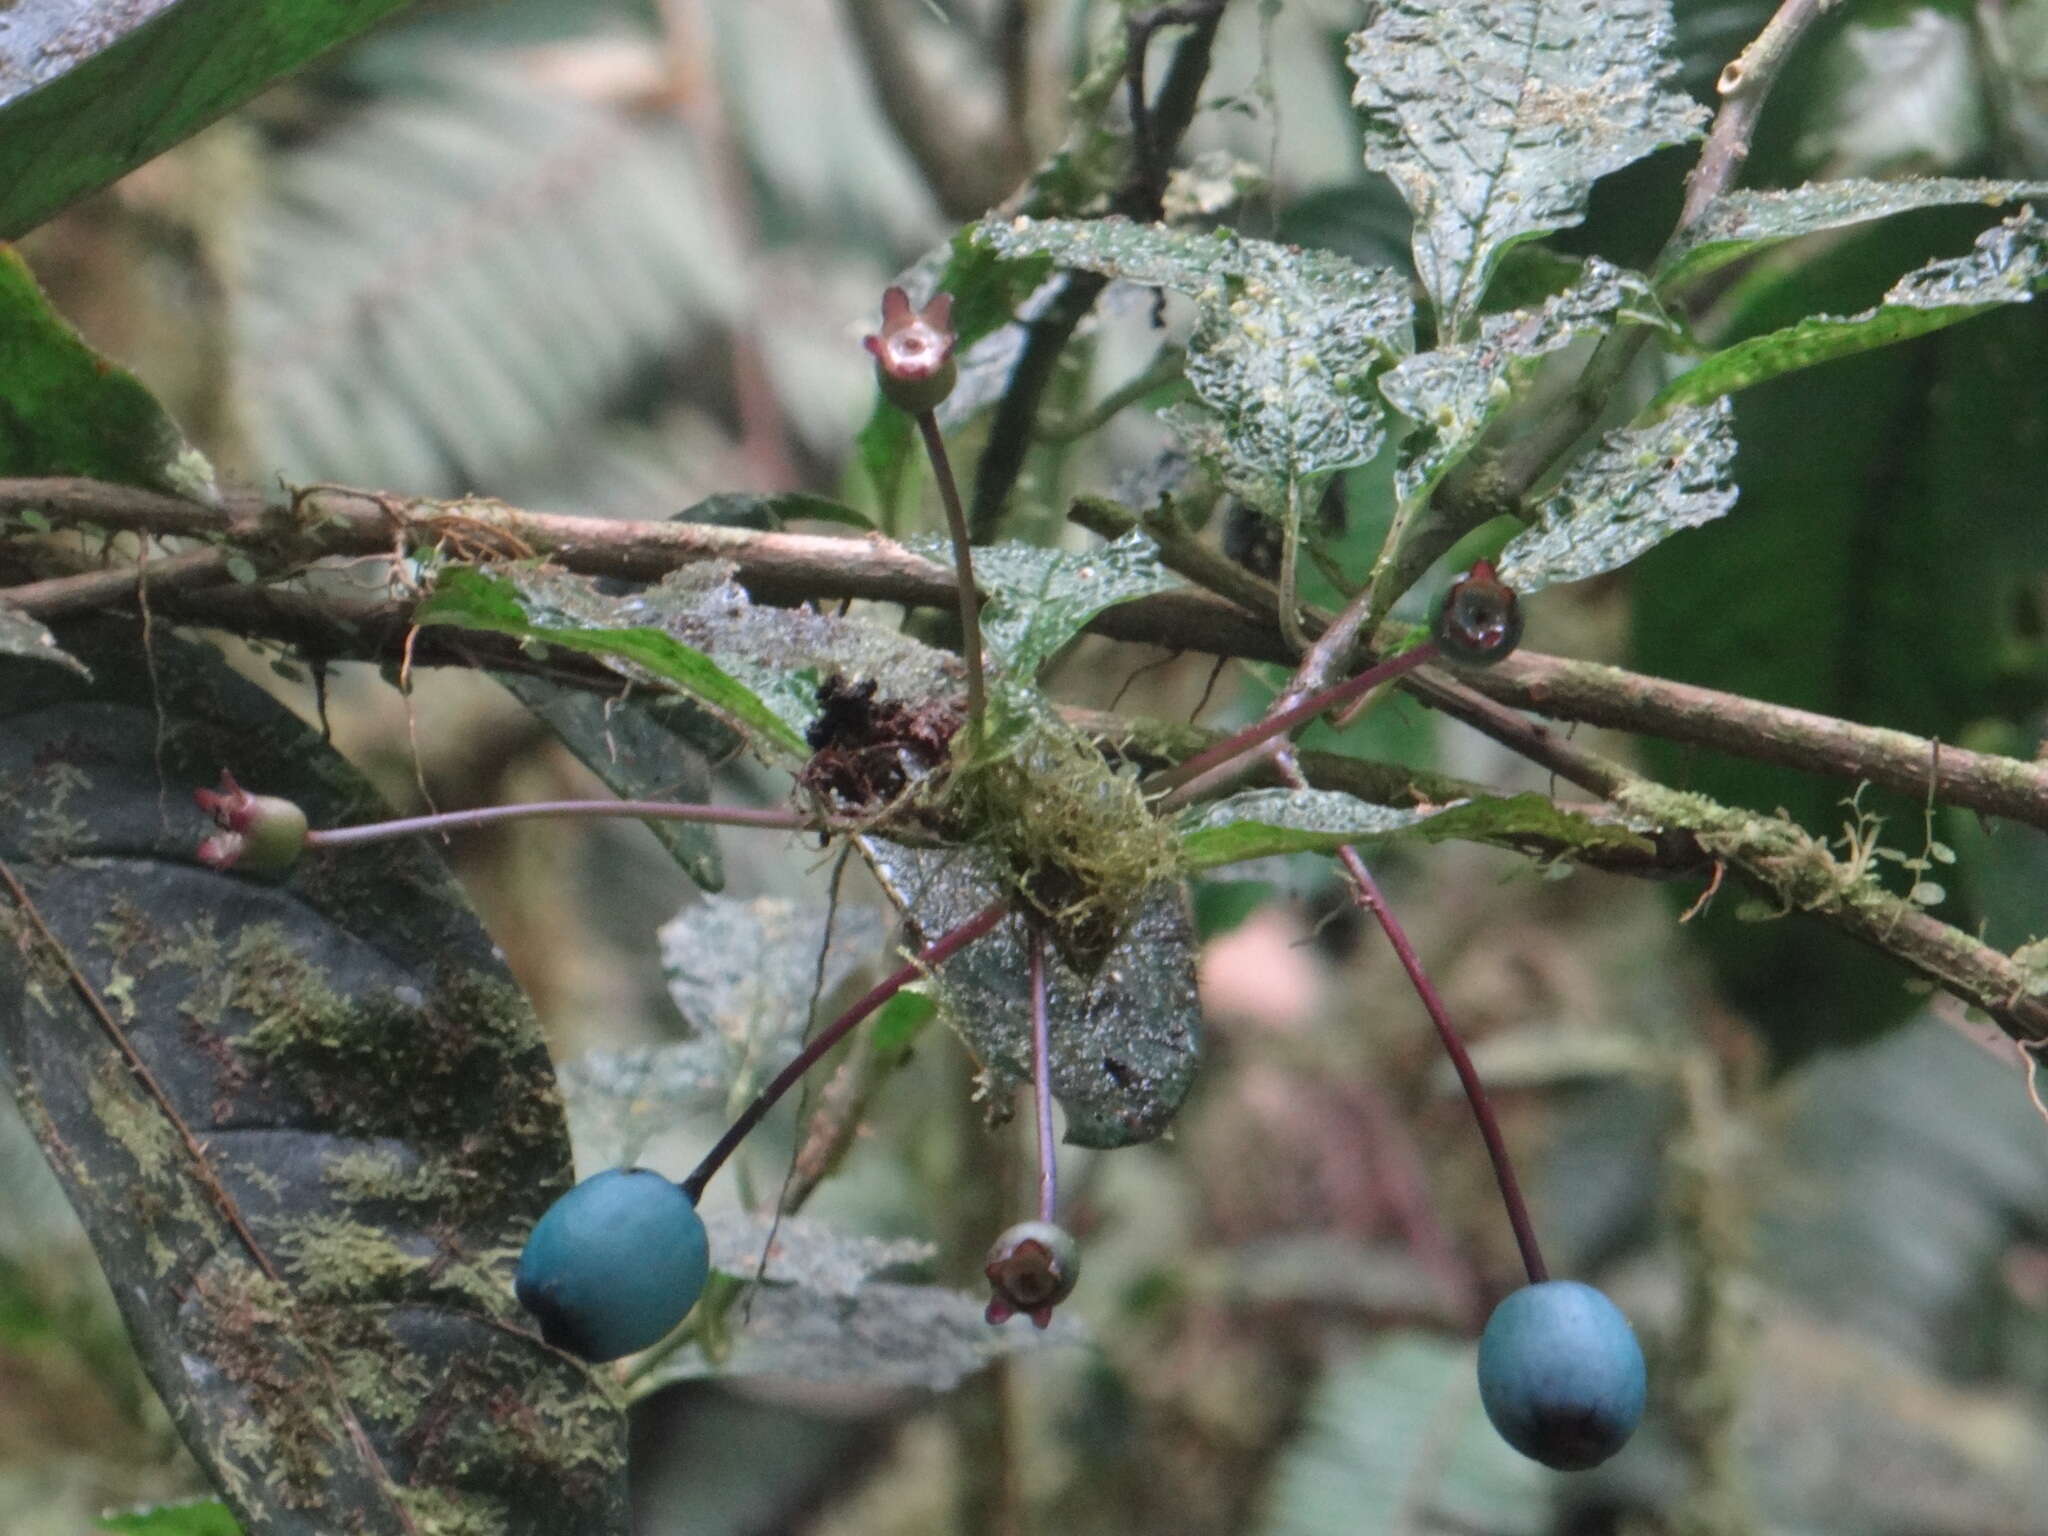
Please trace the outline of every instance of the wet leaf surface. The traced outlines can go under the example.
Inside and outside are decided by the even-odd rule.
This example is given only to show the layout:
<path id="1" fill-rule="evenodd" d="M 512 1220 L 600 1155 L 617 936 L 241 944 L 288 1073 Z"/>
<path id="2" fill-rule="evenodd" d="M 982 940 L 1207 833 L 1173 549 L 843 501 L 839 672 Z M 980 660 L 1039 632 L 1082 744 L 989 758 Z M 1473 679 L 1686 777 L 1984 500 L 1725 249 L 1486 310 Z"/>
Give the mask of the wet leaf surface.
<path id="1" fill-rule="evenodd" d="M 21 888 L 0 897 L 0 1037 L 23 1111 L 89 1232 L 147 1370 L 186 1440 L 246 1528 L 278 1533 L 421 1532 L 469 1527 L 516 1532 L 624 1530 L 623 1423 L 580 1366 L 535 1338 L 511 1296 L 510 1271 L 527 1226 L 569 1182 L 568 1142 L 548 1060 L 530 1010 L 442 866 L 424 846 L 397 844 L 308 859 L 281 885 L 216 873 L 190 861 L 203 826 L 188 791 L 229 766 L 254 788 L 290 794 L 323 826 L 374 812 L 370 791 L 300 722 L 205 650 L 157 636 L 153 671 L 162 717 L 129 625 L 66 628 L 65 644 L 95 669 L 97 689 L 48 667 L 1 661 L 0 854 Z"/>
<path id="2" fill-rule="evenodd" d="M 1854 316 L 1814 315 L 1777 330 L 1746 339 L 1708 357 L 1667 386 L 1651 404 L 1654 411 L 1697 403 L 1754 386 L 1778 376 L 1941 330 L 2001 306 L 2029 302 L 2048 280 L 2048 223 L 2027 209 L 1985 232 L 1966 256 L 1932 262 L 1902 277 L 1877 306 Z"/>
<path id="3" fill-rule="evenodd" d="M 61 648 L 47 626 L 30 616 L 0 605 L 0 657 L 4 657 L 59 665 L 84 675 L 84 666 Z"/>
<path id="4" fill-rule="evenodd" d="M 1116 1147 L 1153 1139 L 1167 1127 L 1192 1083 L 1200 1045 L 1192 918 L 1184 883 L 1164 880 L 1151 889 L 1096 976 L 1083 980 L 1053 952 L 1047 958 L 1052 1089 L 1067 1117 L 1067 1141 L 1086 1147 Z M 1014 916 L 938 970 L 936 991 L 942 1014 L 959 1032 L 983 1068 L 990 1098 L 998 1101 L 1029 1081 L 1031 1057 L 1026 925 Z M 970 850 L 923 851 L 868 837 L 859 844 L 924 943 L 937 938 L 989 905 L 1000 889 L 985 858 Z"/>
<path id="5" fill-rule="evenodd" d="M 1366 165 L 1389 176 L 1415 214 L 1413 241 L 1417 273 L 1434 299 L 1447 336 L 1463 335 L 1505 250 L 1518 241 L 1581 222 L 1593 181 L 1664 147 L 1696 136 L 1707 114 L 1672 85 L 1670 8 L 1656 0 L 1501 0 L 1478 6 L 1459 0 L 1389 0 L 1351 40 L 1349 63 L 1357 81 L 1352 101 L 1365 114 Z"/>
<path id="6" fill-rule="evenodd" d="M 1482 796 L 1432 809 L 1400 809 L 1371 803 L 1337 791 L 1274 789 L 1250 790 L 1188 810 L 1179 820 L 1182 852 L 1191 867 L 1201 869 L 1298 852 L 1333 852 L 1348 845 L 1408 835 L 1429 842 L 1463 839 L 1516 849 L 1536 842 L 1553 849 L 1640 849 L 1643 838 L 1630 828 L 1563 809 L 1544 796 L 1529 793 L 1508 797 Z"/>
<path id="7" fill-rule="evenodd" d="M 1607 435 L 1593 452 L 1576 464 L 1542 504 L 1536 524 L 1508 541 L 1497 563 L 1501 579 L 1523 595 L 1555 583 L 1582 580 L 1625 566 L 1672 535 L 1718 519 L 1734 507 L 1738 495 L 1734 477 L 1736 446 L 1729 403 L 1720 398 L 1708 405 L 1683 407 L 1648 427 L 1620 429 Z"/>
<path id="8" fill-rule="evenodd" d="M 1228 230 L 1195 234 L 1113 218 L 1086 222 L 989 219 L 976 236 L 1006 254 L 1045 254 L 1060 264 L 1133 282 L 1169 287 L 1194 297 L 1198 317 L 1188 345 L 1187 376 L 1206 410 L 1180 409 L 1168 418 L 1198 453 L 1215 461 L 1227 486 L 1273 515 L 1285 510 L 1289 486 L 1302 479 L 1369 461 L 1385 443 L 1385 411 L 1370 387 L 1373 374 L 1411 347 L 1412 306 L 1407 279 L 1388 269 L 1361 267 L 1338 256 L 1243 238 Z"/>

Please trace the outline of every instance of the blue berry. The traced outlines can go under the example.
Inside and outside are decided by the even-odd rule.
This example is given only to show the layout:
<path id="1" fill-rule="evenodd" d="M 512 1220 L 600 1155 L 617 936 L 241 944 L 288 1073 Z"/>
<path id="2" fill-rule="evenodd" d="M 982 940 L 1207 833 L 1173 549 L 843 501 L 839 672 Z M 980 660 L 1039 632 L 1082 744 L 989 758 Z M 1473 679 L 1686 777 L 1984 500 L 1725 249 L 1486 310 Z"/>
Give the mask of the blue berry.
<path id="1" fill-rule="evenodd" d="M 520 1259 L 514 1288 L 521 1304 L 536 1318 L 546 1341 L 594 1363 L 616 1359 L 654 1344 L 676 1326 L 697 1302 L 709 1273 L 706 1229 L 689 1197 L 674 1183 L 649 1169 L 613 1169 L 584 1180 L 554 1202 L 535 1225 Z"/>
<path id="2" fill-rule="evenodd" d="M 1513 1291 L 1494 1309 L 1481 1337 L 1478 1358 L 1479 1389 L 1488 1418 L 1506 1441 L 1526 1456 L 1560 1470 L 1583 1470 L 1608 1459 L 1627 1441 L 1642 1416 L 1646 1392 L 1645 1361 L 1627 1319 L 1602 1292 L 1577 1281 L 1548 1281 Z"/>

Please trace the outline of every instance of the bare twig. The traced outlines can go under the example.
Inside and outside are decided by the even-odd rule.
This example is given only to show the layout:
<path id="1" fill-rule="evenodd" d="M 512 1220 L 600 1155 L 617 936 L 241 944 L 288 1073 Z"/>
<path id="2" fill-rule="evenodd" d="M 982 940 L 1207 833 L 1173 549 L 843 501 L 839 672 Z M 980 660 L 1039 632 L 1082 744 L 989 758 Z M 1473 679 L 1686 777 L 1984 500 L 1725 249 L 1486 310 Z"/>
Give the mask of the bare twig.
<path id="1" fill-rule="evenodd" d="M 1698 223 L 1712 201 L 1732 186 L 1746 157 L 1765 101 L 1797 43 L 1833 0 L 1785 0 L 1760 33 L 1721 73 L 1715 87 L 1723 100 L 1698 161 L 1687 182 L 1686 195 L 1678 223 L 1678 234 Z"/>
<path id="2" fill-rule="evenodd" d="M 132 595 L 140 584 L 156 591 L 212 586 L 231 579 L 226 550 L 208 549 L 149 559 L 142 563 L 44 579 L 0 591 L 0 605 L 44 619 L 107 606 Z"/>

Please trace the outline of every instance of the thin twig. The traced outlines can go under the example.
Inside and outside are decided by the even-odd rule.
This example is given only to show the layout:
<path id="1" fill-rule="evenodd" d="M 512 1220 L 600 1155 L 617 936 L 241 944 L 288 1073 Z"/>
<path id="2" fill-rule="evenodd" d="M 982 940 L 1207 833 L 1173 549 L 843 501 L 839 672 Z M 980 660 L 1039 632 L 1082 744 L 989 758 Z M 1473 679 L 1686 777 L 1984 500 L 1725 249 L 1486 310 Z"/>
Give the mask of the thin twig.
<path id="1" fill-rule="evenodd" d="M 1746 157 L 1765 102 L 1797 43 L 1830 5 L 1833 0 L 1785 0 L 1759 34 L 1721 73 L 1715 86 L 1722 100 L 1695 168 L 1689 177 L 1676 234 L 1682 234 L 1699 222 L 1712 202 L 1734 184 Z"/>
<path id="2" fill-rule="evenodd" d="M 305 842 L 309 849 L 332 849 L 378 843 L 429 833 L 445 833 L 522 820 L 623 818 L 647 821 L 671 821 L 790 831 L 816 831 L 825 827 L 817 818 L 781 808 L 732 807 L 661 801 L 591 799 L 494 805 L 307 832 Z"/>
<path id="3" fill-rule="evenodd" d="M 231 579 L 228 551 L 208 549 L 152 558 L 144 562 L 40 580 L 0 590 L 0 607 L 9 607 L 44 620 L 116 604 L 144 584 L 152 590 L 185 590 L 214 585 Z"/>

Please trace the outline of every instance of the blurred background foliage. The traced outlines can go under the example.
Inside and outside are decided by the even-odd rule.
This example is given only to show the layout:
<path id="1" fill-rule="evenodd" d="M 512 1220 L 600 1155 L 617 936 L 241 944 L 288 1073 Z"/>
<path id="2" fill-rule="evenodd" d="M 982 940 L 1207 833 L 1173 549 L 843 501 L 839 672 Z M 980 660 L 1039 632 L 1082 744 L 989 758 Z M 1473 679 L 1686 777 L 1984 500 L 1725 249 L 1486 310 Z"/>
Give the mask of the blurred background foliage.
<path id="1" fill-rule="evenodd" d="M 1508 1453 L 1477 1412 L 1470 1334 L 1515 1267 L 1478 1143 L 1411 993 L 1313 859 L 1277 861 L 1198 888 L 1208 1055 L 1194 1097 L 1164 1145 L 1068 1158 L 1071 1216 L 1089 1252 L 1077 1310 L 1093 1341 L 993 1364 L 953 1393 L 755 1380 L 677 1383 L 639 1401 L 633 1444 L 638 1529 L 653 1533 L 817 1532 L 1772 1533 L 2048 1533 L 2048 1130 L 2012 1048 L 1841 939 L 1722 898 L 1681 926 L 1693 897 L 1585 873 L 1554 882 L 1505 857 L 1463 847 L 1390 857 L 1384 876 L 1503 1099 L 1557 1267 L 1607 1284 L 1637 1320 L 1651 1355 L 1656 1414 L 1635 1448 L 1596 1474 L 1558 1478 Z M 36 232 L 23 247 L 60 309 L 155 388 L 228 478 L 329 482 L 641 518 L 668 516 L 717 491 L 803 488 L 842 496 L 901 534 L 935 525 L 925 498 L 879 494 L 851 447 L 874 402 L 860 336 L 882 289 L 1059 143 L 1065 93 L 1118 9 L 1086 0 L 452 0 L 419 6 Z M 1531 643 L 1971 745 L 2031 753 L 2048 693 L 2048 318 L 2037 305 L 1751 391 L 1738 401 L 1740 508 L 1629 570 L 1533 604 Z M 92 1259 L 20 1124 L 0 1111 L 0 1528 L 27 1536 L 83 1531 L 107 1505 L 204 1495 L 125 1345 Z M 2038 0 L 1840 5 L 1772 98 L 1747 181 L 1897 173 L 2048 176 L 2048 3 Z M 572 1087 L 685 1033 L 657 932 L 700 893 L 644 830 L 540 823 L 462 839 L 447 850 L 545 1020 Z M 1361 11 L 1337 0 L 1234 5 L 1173 196 L 1255 232 L 1405 266 L 1406 212 L 1361 166 L 1342 53 Z M 909 1024 L 865 1070 L 888 1078 L 842 1171 L 807 1209 L 856 1231 L 931 1240 L 943 1280 L 970 1282 L 986 1240 L 1022 1210 L 1030 1175 L 1020 1129 L 988 1130 L 954 1042 Z M 404 809 L 594 792 L 590 772 L 513 697 L 482 677 L 423 675 L 408 702 L 370 668 L 335 668 L 325 701 L 335 740 Z M 2007 946 L 2035 937 L 2048 863 L 2037 835 L 1765 768 L 1653 743 L 1640 760 L 1666 780 L 1917 854 L 1933 839 L 1957 849 L 1940 914 Z M 1701 322 L 1724 343 L 1816 309 L 1848 314 L 1977 225 L 1931 212 L 1795 244 L 1741 271 Z M 1273 678 L 1086 641 L 1053 678 L 1062 698 L 1167 718 L 1250 718 Z M 1167 439 L 1137 410 L 1082 441 L 1034 447 L 1010 521 L 1019 537 L 1059 538 L 1064 497 L 1143 470 Z M 687 1169 L 721 1116 L 641 1082 L 577 1104 L 584 1155 Z M 1069 419 L 1144 370 L 1158 346 L 1151 294 L 1111 290 L 1069 354 L 1049 398 Z M 1671 226 L 1688 151 L 1613 176 L 1559 248 L 1645 262 Z M 1346 745 L 1520 788 L 1543 781 L 1494 748 L 1399 701 L 1371 716 Z M 725 895 L 819 903 L 832 875 L 816 855 L 722 833 Z M 1772 9 L 1756 0 L 1678 0 L 1684 85 L 1699 96 Z M 907 130 L 895 49 L 1002 153 L 962 167 Z M 1388 513 L 1386 465 L 1352 473 L 1328 549 L 1341 564 L 1370 552 Z M 792 1146 L 789 1119 L 772 1124 L 722 1197 L 772 1203 Z M 700 734 L 673 780 L 766 794 Z M 246 650 L 247 667 L 312 717 L 313 696 L 287 658 Z M 852 868 L 841 920 L 879 932 L 880 895 Z M 954 420 L 957 460 L 972 465 L 984 431 L 971 386 Z"/>

